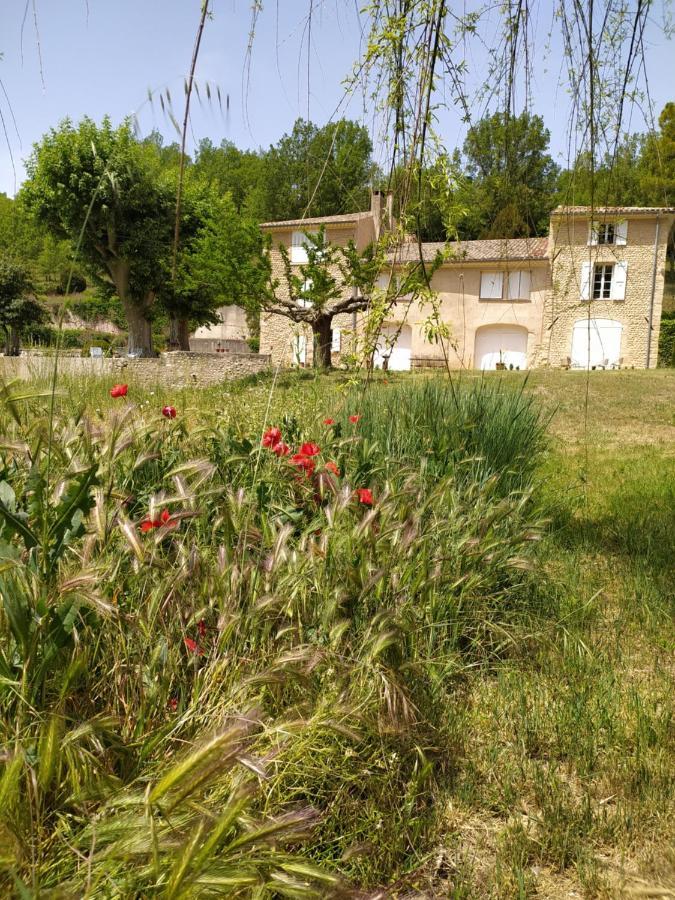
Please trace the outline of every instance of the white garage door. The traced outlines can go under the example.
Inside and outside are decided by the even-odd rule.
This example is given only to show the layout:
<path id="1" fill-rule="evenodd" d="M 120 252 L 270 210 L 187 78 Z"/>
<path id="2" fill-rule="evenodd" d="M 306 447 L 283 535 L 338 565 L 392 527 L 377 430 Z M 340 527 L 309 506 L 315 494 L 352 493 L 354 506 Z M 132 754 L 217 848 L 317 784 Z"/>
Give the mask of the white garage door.
<path id="1" fill-rule="evenodd" d="M 573 329 L 571 355 L 572 367 L 581 368 L 603 367 L 605 368 L 618 367 L 620 363 L 622 327 L 619 321 L 604 319 L 584 319 L 576 322 Z"/>
<path id="2" fill-rule="evenodd" d="M 412 333 L 410 326 L 384 325 L 381 330 L 374 356 L 374 366 L 381 369 L 388 358 L 387 368 L 392 371 L 407 371 L 411 369 L 411 355 Z"/>
<path id="3" fill-rule="evenodd" d="M 504 363 L 508 369 L 525 369 L 527 365 L 527 343 L 528 335 L 526 329 L 510 326 L 488 326 L 477 330 L 475 344 L 475 367 L 484 370 L 494 370 L 500 362 Z"/>

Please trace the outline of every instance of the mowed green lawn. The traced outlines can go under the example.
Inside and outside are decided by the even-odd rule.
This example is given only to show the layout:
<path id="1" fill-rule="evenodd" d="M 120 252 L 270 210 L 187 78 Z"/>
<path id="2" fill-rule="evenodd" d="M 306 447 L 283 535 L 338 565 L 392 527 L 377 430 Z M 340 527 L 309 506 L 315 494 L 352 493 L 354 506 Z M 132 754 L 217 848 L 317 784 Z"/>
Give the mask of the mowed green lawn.
<path id="1" fill-rule="evenodd" d="M 472 897 L 675 897 L 675 819 L 674 612 L 675 588 L 675 371 L 647 372 L 537 372 L 488 374 L 535 396 L 549 418 L 549 447 L 537 474 L 536 500 L 547 522 L 535 569 L 543 609 L 518 625 L 490 622 L 496 640 L 494 657 L 457 668 L 443 732 L 449 746 L 425 748 L 437 762 L 424 845 L 399 868 L 385 896 Z M 215 424 L 256 445 L 264 426 L 279 425 L 286 435 L 299 427 L 305 440 L 326 433 L 322 421 L 360 413 L 362 391 L 374 389 L 336 372 L 327 376 L 303 372 L 259 378 L 206 390 L 172 390 L 131 383 L 126 401 L 110 400 L 107 382 L 63 380 L 56 402 L 57 415 L 83 409 L 95 424 L 106 422 L 127 403 L 140 406 L 136 414 L 157 420 L 163 404 L 173 404 L 196 446 Z M 338 861 L 356 886 L 370 879 L 369 852 L 362 852 L 363 863 L 345 858 Z M 411 377 L 393 374 L 375 378 L 379 397 Z M 475 380 L 481 376 L 462 373 L 453 380 Z"/>

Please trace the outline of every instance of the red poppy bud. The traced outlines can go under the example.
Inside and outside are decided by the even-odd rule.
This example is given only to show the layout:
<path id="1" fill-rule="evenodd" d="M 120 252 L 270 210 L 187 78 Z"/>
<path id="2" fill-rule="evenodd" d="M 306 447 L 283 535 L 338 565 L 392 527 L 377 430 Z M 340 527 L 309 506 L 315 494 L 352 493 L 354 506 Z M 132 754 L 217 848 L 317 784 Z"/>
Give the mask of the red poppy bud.
<path id="1" fill-rule="evenodd" d="M 290 462 L 294 465 L 303 470 L 308 477 L 312 475 L 315 467 L 314 461 L 311 457 L 307 456 L 302 453 L 297 453 L 291 457 Z"/>
<path id="2" fill-rule="evenodd" d="M 168 704 L 167 704 L 170 711 L 174 712 L 177 710 L 178 706 L 178 699 L 175 697 L 173 697 L 169 699 Z"/>
<path id="3" fill-rule="evenodd" d="M 279 441 L 272 449 L 275 454 L 279 457 L 287 455 L 290 453 L 290 447 L 282 441 Z"/>
<path id="4" fill-rule="evenodd" d="M 335 420 L 331 418 L 325 418 L 323 422 L 324 425 L 331 426 L 335 424 Z"/>
<path id="5" fill-rule="evenodd" d="M 354 415 L 350 415 L 349 418 L 350 423 L 356 424 L 360 419 L 361 418 L 360 414 L 356 414 Z"/>
<path id="6" fill-rule="evenodd" d="M 164 406 L 162 409 L 162 416 L 169 418 L 175 418 L 177 414 L 175 407 L 171 406 Z"/>
<path id="7" fill-rule="evenodd" d="M 128 389 L 128 384 L 115 384 L 110 391 L 110 396 L 114 398 L 123 397 L 127 395 Z"/>
<path id="8" fill-rule="evenodd" d="M 141 532 L 145 533 L 151 530 L 155 527 L 153 521 L 149 520 L 144 520 L 146 521 L 141 522 L 140 526 Z"/>
<path id="9" fill-rule="evenodd" d="M 340 471 L 337 465 L 334 462 L 330 461 L 325 464 L 325 469 L 330 472 L 336 476 L 340 476 Z"/>
<path id="10" fill-rule="evenodd" d="M 358 488 L 357 491 L 359 502 L 365 505 L 371 506 L 373 502 L 373 498 L 372 491 L 367 488 Z"/>

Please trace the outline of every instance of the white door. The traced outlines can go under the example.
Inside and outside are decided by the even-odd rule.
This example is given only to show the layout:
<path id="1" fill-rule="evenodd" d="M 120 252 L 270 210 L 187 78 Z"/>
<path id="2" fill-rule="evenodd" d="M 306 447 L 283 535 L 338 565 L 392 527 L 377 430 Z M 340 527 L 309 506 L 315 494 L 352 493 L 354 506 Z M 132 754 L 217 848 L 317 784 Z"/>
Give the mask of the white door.
<path id="1" fill-rule="evenodd" d="M 475 342 L 475 367 L 484 370 L 494 370 L 500 362 L 505 364 L 507 369 L 527 369 L 527 345 L 528 335 L 526 329 L 514 326 L 487 326 L 477 330 Z"/>
<path id="2" fill-rule="evenodd" d="M 574 324 L 572 337 L 571 360 L 572 367 L 576 368 L 609 367 L 616 367 L 620 364 L 622 327 L 620 322 L 613 320 L 592 318 L 579 320 Z"/>
<path id="3" fill-rule="evenodd" d="M 410 326 L 406 325 L 401 326 L 395 325 L 383 325 L 378 340 L 374 358 L 374 366 L 381 369 L 388 358 L 387 368 L 391 371 L 409 371 L 411 367 L 411 355 L 412 333 Z"/>

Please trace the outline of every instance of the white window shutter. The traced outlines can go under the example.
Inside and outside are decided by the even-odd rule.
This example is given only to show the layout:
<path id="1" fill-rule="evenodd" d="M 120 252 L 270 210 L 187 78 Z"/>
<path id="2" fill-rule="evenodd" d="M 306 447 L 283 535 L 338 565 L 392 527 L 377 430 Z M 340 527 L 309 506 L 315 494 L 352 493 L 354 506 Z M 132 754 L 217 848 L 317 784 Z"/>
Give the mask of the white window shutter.
<path id="1" fill-rule="evenodd" d="M 588 246 L 596 246 L 598 243 L 598 239 L 599 223 L 594 221 L 589 222 L 589 227 L 587 243 Z"/>
<path id="2" fill-rule="evenodd" d="M 306 344 L 307 346 L 306 336 L 302 334 L 298 334 L 294 336 L 292 344 L 293 359 L 292 361 L 294 365 L 304 365 L 306 362 Z"/>
<path id="3" fill-rule="evenodd" d="M 308 241 L 304 233 L 300 231 L 292 231 L 291 243 L 290 262 L 296 264 L 306 264 L 308 261 L 308 257 L 306 249 L 303 245 Z"/>
<path id="4" fill-rule="evenodd" d="M 615 245 L 627 245 L 627 240 L 628 220 L 623 220 L 616 223 L 615 228 Z"/>
<path id="5" fill-rule="evenodd" d="M 580 292 L 581 300 L 586 301 L 590 300 L 591 292 L 591 281 L 593 270 L 593 264 L 588 261 L 582 262 L 581 275 Z"/>
<path id="6" fill-rule="evenodd" d="M 331 349 L 332 352 L 340 352 L 341 346 L 341 332 L 339 328 L 332 328 Z"/>
<path id="7" fill-rule="evenodd" d="M 501 299 L 503 287 L 503 272 L 481 272 L 480 297 L 484 299 Z"/>
<path id="8" fill-rule="evenodd" d="M 530 300 L 531 280 L 530 272 L 526 270 L 521 270 L 508 273 L 507 292 L 508 299 L 515 300 Z"/>
<path id="9" fill-rule="evenodd" d="M 613 268 L 611 287 L 611 295 L 610 299 L 615 300 L 624 300 L 626 287 L 627 275 L 627 269 L 628 265 L 626 261 L 616 262 Z"/>

